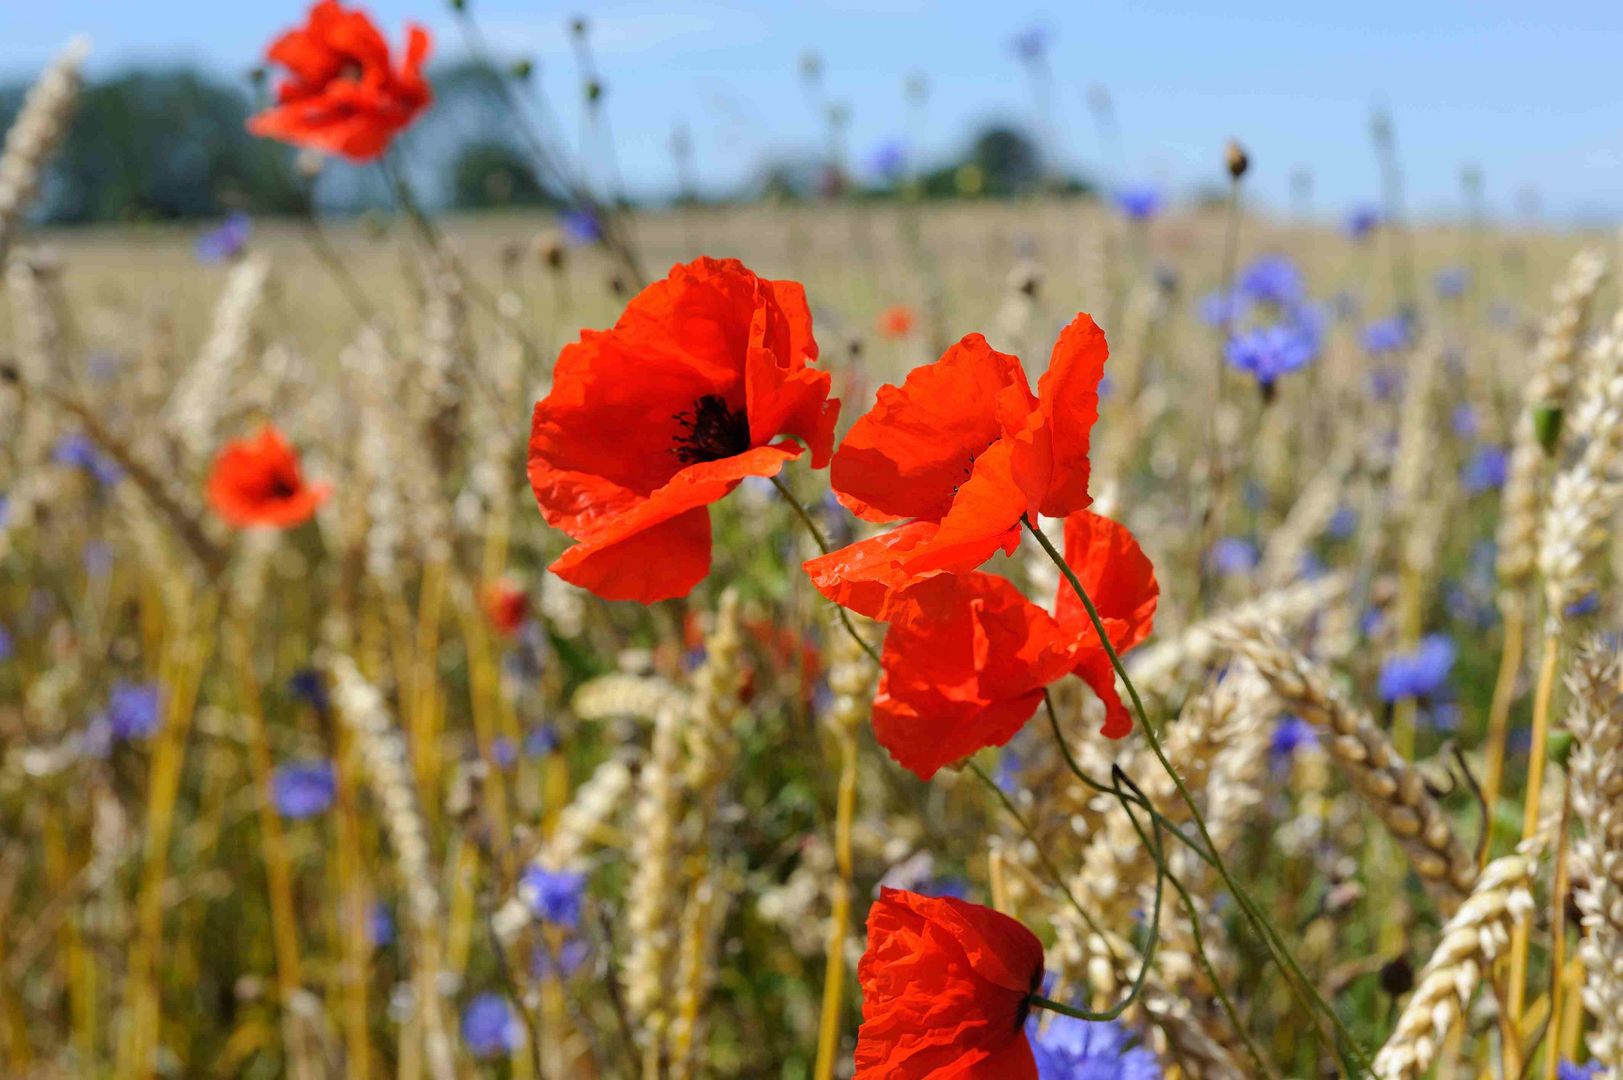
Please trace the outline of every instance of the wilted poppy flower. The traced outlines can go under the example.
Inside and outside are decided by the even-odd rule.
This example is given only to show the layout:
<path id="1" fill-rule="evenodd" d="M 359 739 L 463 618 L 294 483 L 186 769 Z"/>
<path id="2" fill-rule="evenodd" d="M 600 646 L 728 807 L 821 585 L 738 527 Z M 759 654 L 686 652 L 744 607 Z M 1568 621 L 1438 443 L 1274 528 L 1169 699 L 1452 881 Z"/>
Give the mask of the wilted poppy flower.
<path id="1" fill-rule="evenodd" d="M 1036 1080 L 1038 1073 L 1024 1025 L 1043 974 L 1043 949 L 1038 939 L 1020 923 L 988 908 L 948 897 L 932 898 L 884 887 L 867 915 L 868 944 L 857 971 L 863 994 L 863 1017 L 855 1053 L 857 1080 L 916 1080 L 951 1077 L 995 1077 L 1001 1080 Z"/>
<path id="2" fill-rule="evenodd" d="M 565 348 L 556 365 L 551 393 L 535 406 L 527 469 L 543 518 L 578 541 L 550 567 L 558 576 L 608 599 L 648 602 L 686 595 L 709 570 L 711 538 L 708 508 L 749 476 L 770 477 L 808 448 L 814 468 L 828 463 L 839 402 L 828 398 L 830 376 L 809 366 L 817 355 L 809 309 L 800 284 L 759 278 L 738 261 L 703 258 L 681 266 L 634 297 L 609 331 L 583 331 L 580 341 Z"/>
<path id="3" fill-rule="evenodd" d="M 1061 583 L 1052 615 L 1027 599 L 1012 583 L 994 575 L 977 572 L 942 577 L 926 602 L 907 598 L 898 605 L 881 654 L 881 678 L 872 710 L 875 738 L 898 763 L 926 781 L 939 769 L 988 747 L 1005 745 L 1039 707 L 1045 687 L 1072 672 L 1084 679 L 1106 706 L 1105 736 L 1117 739 L 1131 730 L 1131 719 L 1116 690 L 1114 669 L 1093 625 L 1067 581 Z M 1112 646 L 1121 654 L 1148 637 L 1159 593 L 1151 564 L 1125 526 L 1084 510 L 1066 519 L 1065 557 L 1097 608 Z"/>
<path id="4" fill-rule="evenodd" d="M 482 596 L 484 612 L 492 625 L 502 635 L 510 637 L 516 634 L 522 625 L 528 613 L 529 601 L 525 591 L 510 582 L 502 581 L 486 587 Z"/>
<path id="5" fill-rule="evenodd" d="M 287 529 L 309 520 L 331 491 L 326 485 L 310 485 L 304 480 L 296 453 L 275 428 L 267 424 L 256 438 L 229 442 L 215 459 L 208 481 L 208 497 L 213 510 L 229 524 L 238 527 L 267 526 Z"/>
<path id="6" fill-rule="evenodd" d="M 886 309 L 879 317 L 877 326 L 880 334 L 888 338 L 899 339 L 907 336 L 914 328 L 916 320 L 913 310 L 905 305 L 895 305 Z"/>
<path id="7" fill-rule="evenodd" d="M 841 502 L 859 516 L 878 523 L 912 517 L 909 523 L 804 564 L 815 585 L 829 600 L 882 620 L 903 598 L 925 599 L 941 586 L 931 578 L 974 570 L 999 549 L 1012 552 L 1019 542 L 1022 516 L 1064 516 L 1088 507 L 1089 446 L 1108 349 L 1103 333 L 1087 314 L 1079 314 L 1062 332 L 1034 396 L 1018 358 L 993 350 L 979 333 L 966 336 L 935 362 L 912 371 L 902 385 L 881 387 L 874 407 L 851 428 L 831 462 L 831 485 Z"/>
<path id="8" fill-rule="evenodd" d="M 288 69 L 290 75 L 276 87 L 277 105 L 249 119 L 248 128 L 253 134 L 332 153 L 363 163 L 381 155 L 395 134 L 406 127 L 431 102 L 431 90 L 421 71 L 432 43 L 426 30 L 415 24 L 409 26 L 405 55 L 398 68 L 392 65 L 388 44 L 370 18 L 360 10 L 347 10 L 336 0 L 322 0 L 311 8 L 306 25 L 280 36 L 267 50 L 267 59 Z"/>

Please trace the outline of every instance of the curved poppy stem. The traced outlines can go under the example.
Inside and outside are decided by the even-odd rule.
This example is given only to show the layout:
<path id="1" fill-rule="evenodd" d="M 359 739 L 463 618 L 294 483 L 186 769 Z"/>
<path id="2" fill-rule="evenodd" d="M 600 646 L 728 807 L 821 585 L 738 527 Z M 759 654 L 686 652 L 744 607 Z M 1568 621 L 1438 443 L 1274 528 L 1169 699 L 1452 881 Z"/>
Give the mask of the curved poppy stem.
<path id="1" fill-rule="evenodd" d="M 1091 598 L 1061 553 L 1026 514 L 1020 520 L 1061 572 L 1084 607 L 1116 674 L 1126 688 L 1140 726 L 1153 753 L 1170 778 L 1187 808 L 1210 857 L 1209 861 L 1256 931 L 1268 945 L 1282 971 L 1310 997 L 1315 1007 L 1331 1021 L 1346 1051 L 1364 1072 L 1372 1071 L 1367 1055 L 1354 1039 L 1339 1016 L 1308 979 L 1256 902 L 1234 877 L 1221 856 L 1201 812 L 1185 782 L 1167 757 L 1156 731 L 1149 722 L 1140 696 L 1130 678 Z"/>
<path id="2" fill-rule="evenodd" d="M 780 476 L 775 475 L 770 478 L 772 483 L 806 526 L 819 549 L 825 555 L 830 553 L 831 547 L 809 510 L 800 502 Z M 876 665 L 880 665 L 880 656 L 874 648 L 861 634 L 852 622 L 846 609 L 836 604 L 835 609 L 842 625 L 862 650 Z"/>
<path id="3" fill-rule="evenodd" d="M 1046 1008 L 1051 1008 L 1077 1018 L 1092 1021 L 1109 1021 L 1118 1018 L 1140 998 L 1158 945 L 1165 882 L 1167 873 L 1159 826 L 1155 830 L 1153 840 L 1147 837 L 1128 805 L 1132 801 L 1122 794 L 1123 806 L 1143 842 L 1154 851 L 1158 871 L 1148 938 L 1136 975 L 1126 996 L 1108 1009 L 1099 1011 L 1043 1003 L 1049 1000 L 1033 994 L 1030 1003 Z M 1009 798 L 972 760 L 969 764 L 972 771 L 995 792 L 1005 807 L 1021 826 L 1048 872 L 1090 929 L 1103 940 L 1115 960 L 1120 961 L 1103 930 L 1070 891 L 1061 874 L 1037 842 L 1028 824 Z"/>

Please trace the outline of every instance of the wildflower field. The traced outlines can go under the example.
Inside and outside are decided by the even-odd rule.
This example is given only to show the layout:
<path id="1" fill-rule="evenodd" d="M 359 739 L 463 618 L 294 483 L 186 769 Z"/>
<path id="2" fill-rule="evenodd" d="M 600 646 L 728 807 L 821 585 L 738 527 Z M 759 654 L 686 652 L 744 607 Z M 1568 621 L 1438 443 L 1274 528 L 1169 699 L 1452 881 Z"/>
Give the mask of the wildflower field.
<path id="1" fill-rule="evenodd" d="M 1248 209 L 1244 148 L 1211 153 L 1224 199 L 1169 206 L 1153 191 L 872 201 L 833 193 L 797 203 L 631 210 L 567 185 L 569 212 L 437 213 L 414 196 L 398 143 L 435 100 L 421 69 L 435 43 L 328 0 L 269 20 L 271 90 L 254 134 L 382 169 L 394 199 L 387 213 L 56 230 L 27 216 L 79 96 L 78 44 L 39 78 L 0 155 L 0 1076 L 998 1078 L 1623 1077 L 1623 683 L 1614 525 L 1623 506 L 1623 314 L 1615 234 L 1408 221 L 1392 199 L 1332 224 Z"/>

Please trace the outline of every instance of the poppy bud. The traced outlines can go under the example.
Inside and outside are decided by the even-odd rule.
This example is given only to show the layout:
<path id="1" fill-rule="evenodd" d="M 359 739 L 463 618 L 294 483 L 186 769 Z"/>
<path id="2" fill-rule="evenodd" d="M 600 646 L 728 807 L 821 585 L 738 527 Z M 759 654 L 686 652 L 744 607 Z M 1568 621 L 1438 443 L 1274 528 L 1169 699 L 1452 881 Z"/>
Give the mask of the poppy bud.
<path id="1" fill-rule="evenodd" d="M 533 243 L 538 258 L 549 270 L 558 271 L 564 266 L 566 251 L 566 246 L 561 235 L 555 230 L 548 230 L 537 235 Z"/>
<path id="2" fill-rule="evenodd" d="M 513 79 L 523 82 L 529 80 L 533 73 L 533 62 L 527 58 L 521 58 L 513 63 L 510 68 L 510 73 Z"/>
<path id="3" fill-rule="evenodd" d="M 1247 172 L 1249 165 L 1249 158 L 1243 147 L 1236 140 L 1230 139 L 1227 144 L 1225 150 L 1225 162 L 1227 170 L 1232 179 L 1237 181 Z"/>
<path id="4" fill-rule="evenodd" d="M 807 82 L 816 82 L 821 76 L 821 60 L 817 53 L 809 51 L 802 55 L 800 62 L 800 73 Z"/>
<path id="5" fill-rule="evenodd" d="M 268 78 L 268 73 L 266 68 L 262 65 L 256 65 L 249 70 L 248 74 L 248 78 L 251 84 L 257 88 L 262 87 Z"/>
<path id="6" fill-rule="evenodd" d="M 1551 731 L 1548 736 L 1546 745 L 1547 755 L 1550 761 L 1558 766 L 1565 767 L 1574 747 L 1574 736 L 1568 731 Z"/>
<path id="7" fill-rule="evenodd" d="M 1415 974 L 1411 964 L 1406 957 L 1400 955 L 1382 966 L 1379 972 L 1379 984 L 1384 992 L 1395 998 L 1408 993 L 1414 986 Z"/>
<path id="8" fill-rule="evenodd" d="M 466 0 L 449 0 L 449 5 L 453 11 L 460 12 L 465 11 L 467 5 Z"/>
<path id="9" fill-rule="evenodd" d="M 1553 453 L 1561 433 L 1564 417 L 1562 408 L 1558 405 L 1542 404 L 1533 409 L 1533 422 L 1537 441 L 1546 454 Z"/>
<path id="10" fill-rule="evenodd" d="M 604 92 L 604 87 L 600 80 L 594 79 L 589 79 L 585 86 L 585 96 L 588 103 L 595 104 L 601 100 Z"/>
<path id="11" fill-rule="evenodd" d="M 586 20 L 582 17 L 576 17 L 571 22 L 571 34 L 578 39 L 583 39 L 587 36 L 588 30 L 588 25 Z"/>

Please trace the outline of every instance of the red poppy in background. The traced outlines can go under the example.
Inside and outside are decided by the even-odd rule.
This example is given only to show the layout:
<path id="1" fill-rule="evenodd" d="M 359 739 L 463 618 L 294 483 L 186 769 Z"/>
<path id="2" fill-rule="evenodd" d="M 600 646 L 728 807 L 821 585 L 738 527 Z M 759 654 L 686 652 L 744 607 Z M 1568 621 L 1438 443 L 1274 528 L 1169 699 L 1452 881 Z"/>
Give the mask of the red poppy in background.
<path id="1" fill-rule="evenodd" d="M 876 739 L 898 763 L 926 781 L 939 769 L 989 747 L 1004 745 L 1029 720 L 1041 702 L 1044 688 L 1071 672 L 1084 679 L 1105 705 L 1104 736 L 1117 739 L 1131 731 L 1131 719 L 1116 690 L 1114 669 L 1089 618 L 1067 583 L 1062 581 L 1053 615 L 1027 599 L 1012 583 L 993 574 L 943 575 L 928 604 L 910 598 L 899 603 L 881 654 L 881 677 L 872 712 Z M 1112 645 L 1120 654 L 1148 637 L 1159 594 L 1152 566 L 1126 527 L 1088 510 L 1065 519 L 1065 555 L 1100 614 Z"/>
<path id="2" fill-rule="evenodd" d="M 1040 941 L 1020 923 L 988 908 L 951 898 L 934 898 L 884 887 L 867 915 L 868 944 L 857 971 L 863 994 L 863 1019 L 855 1052 L 856 1080 L 943 1080 L 954 1077 L 994 1080 L 1036 1080 L 1037 1068 L 1024 1027 L 1033 994 L 1039 989 L 1045 959 Z"/>
<path id="3" fill-rule="evenodd" d="M 828 398 L 830 376 L 808 365 L 818 357 L 809 309 L 799 283 L 761 279 L 736 260 L 701 259 L 680 266 L 633 298 L 611 331 L 583 331 L 580 341 L 565 348 L 555 366 L 552 391 L 535 406 L 527 470 L 543 518 L 578 541 L 550 567 L 555 574 L 604 598 L 649 602 L 686 595 L 708 572 L 712 544 L 708 507 L 750 476 L 769 477 L 808 449 L 814 469 L 829 462 L 839 402 Z"/>
<path id="4" fill-rule="evenodd" d="M 924 602 L 941 593 L 931 578 L 973 570 L 1000 549 L 1011 553 L 1018 544 L 1023 515 L 1064 517 L 1088 506 L 1090 432 L 1098 414 L 1098 388 L 1108 354 L 1105 338 L 1090 316 L 1081 313 L 1063 330 L 1034 396 L 1019 359 L 993 350 L 979 333 L 965 337 L 934 363 L 912 371 L 902 385 L 881 387 L 874 407 L 853 425 L 832 461 L 831 483 L 839 500 L 859 516 L 878 523 L 912 518 L 907 524 L 804 564 L 816 587 L 828 598 L 862 614 L 886 620 L 905 597 Z"/>
<path id="5" fill-rule="evenodd" d="M 336 154 L 357 162 L 372 160 L 384 152 L 394 135 L 407 126 L 431 102 L 431 90 L 421 71 L 432 44 L 426 29 L 410 24 L 405 54 L 399 68 L 392 66 L 388 44 L 370 18 L 360 10 L 347 10 L 336 0 L 322 0 L 311 8 L 306 25 L 282 35 L 267 50 L 267 60 L 284 66 L 291 74 L 276 87 L 276 105 L 250 118 L 248 128 L 253 134 Z"/>
<path id="6" fill-rule="evenodd" d="M 510 582 L 502 581 L 486 586 L 482 597 L 484 613 L 494 628 L 505 637 L 512 637 L 520 630 L 528 614 L 529 600 L 527 592 Z"/>
<path id="7" fill-rule="evenodd" d="M 910 334 L 916 323 L 916 316 L 912 309 L 904 305 L 894 305 L 881 312 L 877 324 L 880 335 L 893 339 L 900 339 Z"/>
<path id="8" fill-rule="evenodd" d="M 225 522 L 236 527 L 266 526 L 287 529 L 309 520 L 331 492 L 326 485 L 309 485 L 303 477 L 297 454 L 275 428 L 267 424 L 255 438 L 228 442 L 215 459 L 206 486 L 211 507 Z"/>

